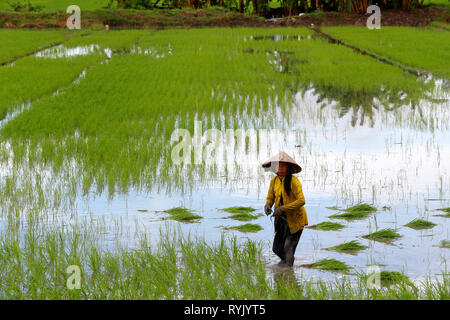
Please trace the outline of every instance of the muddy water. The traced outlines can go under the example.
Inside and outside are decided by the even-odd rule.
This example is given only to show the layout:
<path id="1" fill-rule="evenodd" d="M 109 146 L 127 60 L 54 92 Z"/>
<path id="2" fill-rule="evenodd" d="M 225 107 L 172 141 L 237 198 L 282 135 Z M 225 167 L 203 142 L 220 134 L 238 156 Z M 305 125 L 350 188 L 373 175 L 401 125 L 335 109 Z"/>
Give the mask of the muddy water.
<path id="1" fill-rule="evenodd" d="M 440 101 L 421 100 L 417 109 L 406 103 L 392 110 L 371 107 L 370 117 L 367 108 L 338 109 L 334 94 L 327 94 L 325 89 L 311 87 L 297 93 L 288 113 L 274 103 L 271 113 L 258 116 L 273 117 L 273 128 L 278 129 L 278 138 L 264 140 L 269 142 L 257 149 L 251 147 L 249 152 L 238 152 L 233 155 L 234 162 L 225 167 L 224 162 L 215 162 L 219 168 L 217 176 L 203 183 L 196 183 L 191 193 L 172 192 L 148 193 L 131 191 L 127 194 L 109 199 L 107 195 L 77 198 L 75 214 L 63 213 L 53 219 L 69 222 L 84 218 L 104 221 L 105 225 L 116 233 L 107 236 L 105 246 L 111 245 L 116 235 L 123 244 L 133 246 L 137 244 L 136 231 L 141 230 L 148 232 L 152 241 L 158 241 L 160 228 L 167 226 L 178 226 L 186 233 L 191 232 L 204 237 L 209 241 L 220 240 L 221 232 L 264 242 L 269 272 L 276 271 L 278 259 L 270 250 L 274 225 L 269 217 L 262 217 L 252 222 L 260 224 L 263 228 L 261 232 L 244 234 L 237 231 L 223 231 L 222 227 L 243 224 L 226 218 L 228 214 L 218 209 L 233 206 L 250 206 L 262 211 L 272 173 L 264 172 L 260 166 L 263 161 L 280 150 L 287 152 L 302 166 L 303 171 L 297 175 L 302 184 L 306 202 L 305 206 L 310 225 L 326 221 L 341 222 L 347 227 L 339 231 L 304 230 L 296 251 L 294 271 L 297 277 L 332 279 L 339 273 L 312 270 L 299 266 L 326 258 L 333 258 L 346 262 L 354 271 L 365 272 L 368 265 L 379 264 L 381 270 L 403 271 L 412 279 L 443 273 L 449 257 L 449 250 L 437 247 L 441 241 L 450 239 L 449 218 L 437 217 L 435 208 L 450 207 L 450 115 L 448 91 L 444 91 L 445 82 L 438 80 L 436 91 L 431 94 Z M 365 219 L 348 222 L 327 218 L 337 212 L 326 207 L 335 206 L 344 208 L 364 201 L 373 205 L 379 210 Z M 169 220 L 161 211 L 181 205 L 205 217 L 199 223 L 185 224 Z M 389 244 L 366 240 L 362 235 L 384 228 L 395 228 L 403 237 Z M 353 255 L 322 250 L 352 240 L 357 240 L 370 248 Z M 419 231 L 403 226 L 415 218 L 422 218 L 438 224 L 433 228 Z M 224 151 L 233 150 L 234 146 L 224 143 Z M 92 49 L 88 48 L 74 53 L 81 54 Z M 324 94 L 329 100 L 323 101 Z"/>

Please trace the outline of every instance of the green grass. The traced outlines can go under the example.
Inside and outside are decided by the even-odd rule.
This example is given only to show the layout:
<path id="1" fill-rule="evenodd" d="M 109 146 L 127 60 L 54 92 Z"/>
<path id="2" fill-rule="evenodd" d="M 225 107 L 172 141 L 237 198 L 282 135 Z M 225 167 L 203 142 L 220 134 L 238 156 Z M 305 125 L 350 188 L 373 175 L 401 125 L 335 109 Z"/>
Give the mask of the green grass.
<path id="1" fill-rule="evenodd" d="M 328 222 L 323 222 L 318 224 L 310 226 L 309 228 L 321 230 L 337 230 L 341 229 L 345 227 L 344 225 L 338 223 Z"/>
<path id="2" fill-rule="evenodd" d="M 394 230 L 392 229 L 386 228 L 388 229 L 384 229 L 365 235 L 361 237 L 371 240 L 373 240 L 385 242 L 390 242 L 402 236 Z"/>
<path id="3" fill-rule="evenodd" d="M 440 77 L 450 78 L 450 65 L 447 63 L 450 59 L 450 32 L 434 29 L 385 26 L 377 30 L 370 30 L 365 27 L 360 27 L 346 26 L 344 27 L 324 27 L 323 31 L 337 38 L 354 45 L 403 64 L 418 69 L 424 69 Z"/>
<path id="4" fill-rule="evenodd" d="M 187 209 L 183 207 L 177 207 L 163 211 L 170 215 L 170 219 L 175 220 L 181 222 L 193 222 L 203 218 L 202 216 L 194 214 L 194 213 Z"/>
<path id="5" fill-rule="evenodd" d="M 303 265 L 301 265 L 310 268 L 318 269 L 322 270 L 341 271 L 347 271 L 352 268 L 350 267 L 345 263 L 334 259 L 325 259 L 318 261 L 311 264 Z"/>
<path id="6" fill-rule="evenodd" d="M 433 227 L 437 225 L 436 224 L 429 221 L 424 220 L 420 219 L 415 219 L 404 226 L 406 226 L 410 227 L 410 228 L 419 230 L 420 229 L 428 229 Z"/>
<path id="7" fill-rule="evenodd" d="M 260 225 L 256 224 L 247 223 L 241 225 L 230 227 L 224 227 L 225 230 L 234 230 L 247 233 L 248 232 L 252 232 L 250 233 L 257 232 L 263 229 Z"/>
<path id="8" fill-rule="evenodd" d="M 352 241 L 340 244 L 340 245 L 335 246 L 328 248 L 327 249 L 327 250 L 331 250 L 338 251 L 346 253 L 354 253 L 358 251 L 363 250 L 367 248 L 367 246 L 361 245 L 358 241 L 354 240 L 352 240 Z"/>

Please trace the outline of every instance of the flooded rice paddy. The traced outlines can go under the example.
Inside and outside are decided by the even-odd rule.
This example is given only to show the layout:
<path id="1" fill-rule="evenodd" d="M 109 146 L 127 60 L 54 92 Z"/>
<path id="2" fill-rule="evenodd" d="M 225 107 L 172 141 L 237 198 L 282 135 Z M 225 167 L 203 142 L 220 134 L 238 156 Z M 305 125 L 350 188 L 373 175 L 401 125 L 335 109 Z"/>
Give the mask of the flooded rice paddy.
<path id="1" fill-rule="evenodd" d="M 39 51 L 27 61 L 34 69 L 30 72 L 40 72 L 38 60 L 78 61 L 78 71 L 64 85 L 45 88 L 11 107 L 5 103 L 7 114 L 1 123 L 1 208 L 0 229 L 4 236 L 16 232 L 26 234 L 30 228 L 53 229 L 82 222 L 96 226 L 101 245 L 109 250 L 119 245 L 129 249 L 138 248 L 143 233 L 152 244 L 160 242 L 160 229 L 179 227 L 183 233 L 200 235 L 208 242 L 219 241 L 223 234 L 263 242 L 268 275 L 279 272 L 278 259 L 270 249 L 274 234 L 273 221 L 265 215 L 249 222 L 261 225 L 262 231 L 244 233 L 229 229 L 246 222 L 229 219 L 230 214 L 220 209 L 237 206 L 251 207 L 262 213 L 272 173 L 263 172 L 261 163 L 281 149 L 292 156 L 304 169 L 297 176 L 302 184 L 310 226 L 325 222 L 338 222 L 345 226 L 338 230 L 320 230 L 305 228 L 295 254 L 294 273 L 299 279 L 335 279 L 343 274 L 302 267 L 323 259 L 337 259 L 351 267 L 350 274 L 364 273 L 374 264 L 382 270 L 402 272 L 412 280 L 446 273 L 450 250 L 439 245 L 450 239 L 449 220 L 437 209 L 450 207 L 450 107 L 448 80 L 428 73 L 420 77 L 405 73 L 402 69 L 356 53 L 342 45 L 328 43 L 308 29 L 289 28 L 284 30 L 183 31 L 182 36 L 172 32 L 101 33 L 72 38 L 65 43 Z M 189 142 L 202 141 L 200 161 L 195 164 L 196 150 L 192 150 L 190 163 L 174 164 L 172 150 L 180 138 L 172 136 L 175 129 L 187 130 Z M 365 218 L 354 220 L 329 218 L 358 203 L 369 203 L 377 209 Z M 165 210 L 182 206 L 203 217 L 198 222 L 186 223 L 171 220 Z M 397 231 L 402 237 L 388 243 L 365 239 L 364 235 L 387 228 Z M 367 247 L 353 254 L 324 249 L 354 240 Z M 427 229 L 417 230 L 404 226 L 415 219 L 431 221 L 436 225 Z M 6 71 L 1 70 L 0 78 L 14 72 L 20 59 Z M 216 140 L 207 135 L 207 129 L 214 129 Z"/>

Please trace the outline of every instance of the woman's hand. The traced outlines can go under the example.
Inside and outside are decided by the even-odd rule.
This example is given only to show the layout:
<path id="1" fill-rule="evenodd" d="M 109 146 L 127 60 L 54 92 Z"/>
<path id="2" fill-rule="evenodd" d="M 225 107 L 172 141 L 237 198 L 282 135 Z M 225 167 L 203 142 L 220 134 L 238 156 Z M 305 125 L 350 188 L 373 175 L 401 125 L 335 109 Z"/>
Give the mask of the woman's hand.
<path id="1" fill-rule="evenodd" d="M 273 214 L 273 216 L 281 216 L 283 212 L 283 211 L 282 207 L 278 207 L 277 210 L 276 208 Z"/>
<path id="2" fill-rule="evenodd" d="M 271 209 L 272 206 L 268 205 L 270 204 L 265 204 L 264 209 L 266 215 L 270 215 L 272 210 Z"/>

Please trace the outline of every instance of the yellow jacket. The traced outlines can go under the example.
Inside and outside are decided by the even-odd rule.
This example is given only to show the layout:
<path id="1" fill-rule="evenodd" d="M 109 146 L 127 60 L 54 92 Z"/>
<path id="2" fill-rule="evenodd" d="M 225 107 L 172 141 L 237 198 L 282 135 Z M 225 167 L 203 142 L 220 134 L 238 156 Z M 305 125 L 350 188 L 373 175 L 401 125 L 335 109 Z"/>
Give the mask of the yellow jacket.
<path id="1" fill-rule="evenodd" d="M 280 176 L 276 176 L 271 180 L 267 196 L 266 203 L 272 206 L 275 202 L 275 209 L 279 207 L 281 196 L 283 197 L 283 203 L 282 208 L 286 215 L 290 232 L 291 233 L 295 233 L 306 225 L 308 225 L 308 220 L 306 211 L 304 207 L 305 199 L 302 190 L 302 185 L 296 176 L 292 175 L 291 184 L 291 191 L 289 195 L 287 195 L 284 189 L 284 177 L 281 181 Z M 279 218 L 278 215 L 275 219 L 275 224 L 276 226 Z"/>

